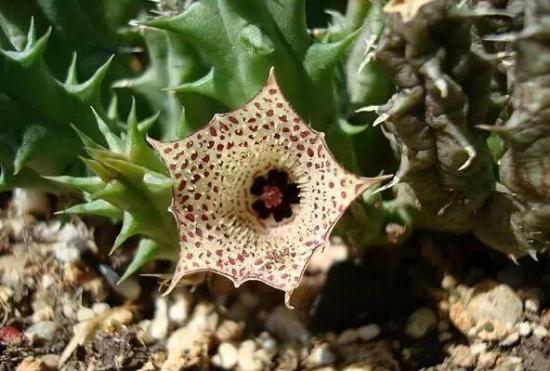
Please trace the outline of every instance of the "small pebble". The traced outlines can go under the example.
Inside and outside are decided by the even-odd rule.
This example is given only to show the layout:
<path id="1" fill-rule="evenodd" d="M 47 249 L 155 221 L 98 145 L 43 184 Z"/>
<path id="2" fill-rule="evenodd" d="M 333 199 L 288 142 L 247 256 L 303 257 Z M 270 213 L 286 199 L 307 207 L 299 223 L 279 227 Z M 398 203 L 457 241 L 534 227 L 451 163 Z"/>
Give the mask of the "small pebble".
<path id="1" fill-rule="evenodd" d="M 224 342 L 219 345 L 217 353 L 212 357 L 212 363 L 216 366 L 221 368 L 227 370 L 231 369 L 235 367 L 239 359 L 239 355 L 238 351 L 234 345 L 230 343 Z"/>
<path id="2" fill-rule="evenodd" d="M 486 352 L 487 348 L 487 344 L 482 342 L 478 343 L 477 343 L 470 346 L 470 350 L 472 354 L 477 355 L 483 354 Z"/>
<path id="3" fill-rule="evenodd" d="M 55 322 L 51 321 L 42 321 L 44 322 L 39 322 L 31 326 L 25 331 L 25 335 L 31 340 L 38 339 L 50 342 L 54 339 L 57 326 Z"/>
<path id="4" fill-rule="evenodd" d="M 479 355 L 477 363 L 477 368 L 481 370 L 492 369 L 496 362 L 497 358 L 497 354 L 494 352 L 489 352 Z"/>
<path id="5" fill-rule="evenodd" d="M 519 332 L 513 332 L 501 341 L 500 342 L 499 344 L 502 346 L 507 347 L 512 346 L 518 343 L 520 336 Z"/>
<path id="6" fill-rule="evenodd" d="M 42 276 L 42 279 L 41 284 L 43 289 L 46 289 L 50 287 L 55 283 L 55 279 L 52 275 L 48 274 L 46 274 Z"/>
<path id="7" fill-rule="evenodd" d="M 106 312 L 111 309 L 110 305 L 106 303 L 102 302 L 98 303 L 94 303 L 92 306 L 92 310 L 93 310 L 95 314 L 102 314 Z"/>
<path id="8" fill-rule="evenodd" d="M 176 295 L 174 302 L 170 306 L 168 315 L 170 320 L 176 323 L 180 324 L 184 322 L 188 317 L 191 310 L 192 300 L 188 293 L 184 293 Z"/>
<path id="9" fill-rule="evenodd" d="M 74 263 L 80 261 L 80 250 L 77 246 L 63 243 L 60 243 L 55 250 L 55 257 L 62 262 L 70 263 Z"/>
<path id="10" fill-rule="evenodd" d="M 70 319 L 73 318 L 74 318 L 75 312 L 73 307 L 71 304 L 65 303 L 62 307 L 62 312 L 65 317 Z"/>
<path id="11" fill-rule="evenodd" d="M 158 297 L 155 302 L 155 311 L 153 319 L 151 323 L 150 332 L 151 337 L 158 340 L 166 338 L 168 331 L 169 324 L 168 313 L 168 308 L 167 299 L 164 297 Z"/>
<path id="12" fill-rule="evenodd" d="M 120 295 L 130 301 L 134 301 L 138 299 L 141 294 L 141 287 L 138 281 L 135 277 L 129 277 L 123 281 L 113 286 L 113 289 Z"/>
<path id="13" fill-rule="evenodd" d="M 277 306 L 268 316 L 265 323 L 265 326 L 267 330 L 276 335 L 283 340 L 295 340 L 304 341 L 309 338 L 309 333 L 302 322 L 297 317 L 297 313 L 283 306 Z"/>
<path id="14" fill-rule="evenodd" d="M 407 335 L 413 338 L 421 338 L 437 324 L 437 319 L 435 314 L 430 308 L 424 307 L 416 310 L 409 316 L 407 326 L 405 330 Z"/>
<path id="15" fill-rule="evenodd" d="M 2 326 L 4 327 L 0 327 L 0 343 L 5 344 L 18 344 L 22 342 L 25 338 L 25 336 L 22 331 L 21 331 L 13 326 Z"/>
<path id="16" fill-rule="evenodd" d="M 461 367 L 468 368 L 473 368 L 475 364 L 476 360 L 474 355 L 470 351 L 468 347 L 464 345 L 457 345 L 451 349 L 450 353 L 451 357 L 451 362 L 455 365 Z"/>
<path id="17" fill-rule="evenodd" d="M 130 324 L 133 320 L 133 313 L 129 310 L 125 308 L 116 308 L 109 314 L 102 324 L 103 329 L 109 332 L 114 332 L 124 325 Z"/>
<path id="18" fill-rule="evenodd" d="M 525 337 L 529 336 L 531 333 L 531 326 L 529 322 L 525 321 L 518 324 L 518 329 L 520 336 Z"/>
<path id="19" fill-rule="evenodd" d="M 30 356 L 26 358 L 16 367 L 15 371 L 48 371 L 48 367 L 39 359 Z"/>
<path id="20" fill-rule="evenodd" d="M 403 348 L 401 351 L 401 355 L 403 359 L 407 360 L 412 358 L 413 352 L 411 348 Z"/>
<path id="21" fill-rule="evenodd" d="M 59 363 L 60 357 L 59 355 L 55 354 L 47 354 L 42 356 L 41 355 L 40 359 L 49 370 L 56 370 Z"/>
<path id="22" fill-rule="evenodd" d="M 218 339 L 223 342 L 235 340 L 239 339 L 242 332 L 244 326 L 234 321 L 230 320 L 223 320 L 216 330 L 215 334 Z"/>
<path id="23" fill-rule="evenodd" d="M 457 283 L 455 278 L 451 275 L 447 274 L 446 273 L 441 282 L 441 287 L 446 290 L 452 289 L 455 288 Z"/>
<path id="24" fill-rule="evenodd" d="M 95 317 L 96 314 L 95 313 L 91 308 L 83 307 L 77 311 L 77 319 L 79 322 L 83 322 L 91 319 Z"/>
<path id="25" fill-rule="evenodd" d="M 358 328 L 357 330 L 357 334 L 360 339 L 366 342 L 367 342 L 375 338 L 379 335 L 381 331 L 379 326 L 376 324 L 370 324 Z"/>
<path id="26" fill-rule="evenodd" d="M 538 312 L 539 308 L 539 303 L 535 300 L 531 298 L 527 298 L 529 299 L 526 299 L 524 305 L 526 310 L 532 312 Z"/>
<path id="27" fill-rule="evenodd" d="M 253 340 L 247 340 L 242 343 L 239 349 L 238 354 L 238 366 L 241 371 L 262 371 L 264 366 L 261 360 L 256 358 L 255 355 L 256 346 Z"/>
<path id="28" fill-rule="evenodd" d="M 33 323 L 35 323 L 50 320 L 54 318 L 55 314 L 53 308 L 49 306 L 48 306 L 35 310 L 32 315 L 32 319 Z"/>
<path id="29" fill-rule="evenodd" d="M 548 331 L 545 327 L 538 325 L 533 330 L 533 335 L 537 337 L 538 338 L 544 338 L 548 336 Z"/>
<path id="30" fill-rule="evenodd" d="M 258 343 L 259 342 L 262 348 L 270 352 L 275 353 L 277 350 L 277 343 L 275 339 L 267 332 L 263 332 L 259 335 L 258 339 Z"/>
<path id="31" fill-rule="evenodd" d="M 329 345 L 325 343 L 317 346 L 312 349 L 310 353 L 305 362 L 308 368 L 314 368 L 323 366 L 331 364 L 336 360 L 336 356 L 334 354 L 330 349 Z"/>
<path id="32" fill-rule="evenodd" d="M 337 343 L 343 345 L 352 343 L 356 341 L 359 337 L 358 331 L 354 329 L 346 329 L 338 336 Z"/>

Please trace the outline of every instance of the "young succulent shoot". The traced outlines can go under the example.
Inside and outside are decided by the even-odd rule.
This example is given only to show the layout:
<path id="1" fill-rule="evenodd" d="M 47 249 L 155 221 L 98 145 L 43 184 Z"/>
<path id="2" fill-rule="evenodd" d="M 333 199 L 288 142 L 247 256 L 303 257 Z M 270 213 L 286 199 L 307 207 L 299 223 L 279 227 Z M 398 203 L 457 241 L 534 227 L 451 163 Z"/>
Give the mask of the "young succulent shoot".
<path id="1" fill-rule="evenodd" d="M 248 280 L 257 280 L 285 292 L 285 304 L 290 307 L 290 296 L 299 283 L 309 260 L 317 248 L 326 246 L 331 230 L 355 197 L 388 177 L 361 178 L 348 172 L 337 163 L 328 149 L 322 133 L 315 131 L 298 116 L 283 96 L 271 68 L 267 84 L 251 101 L 232 112 L 216 115 L 205 128 L 182 140 L 163 143 L 152 139 L 148 140 L 157 150 L 175 184 L 170 208 L 178 227 L 180 246 L 179 260 L 168 291 L 172 290 L 183 276 L 206 271 L 217 273 L 227 277 L 237 286 Z"/>

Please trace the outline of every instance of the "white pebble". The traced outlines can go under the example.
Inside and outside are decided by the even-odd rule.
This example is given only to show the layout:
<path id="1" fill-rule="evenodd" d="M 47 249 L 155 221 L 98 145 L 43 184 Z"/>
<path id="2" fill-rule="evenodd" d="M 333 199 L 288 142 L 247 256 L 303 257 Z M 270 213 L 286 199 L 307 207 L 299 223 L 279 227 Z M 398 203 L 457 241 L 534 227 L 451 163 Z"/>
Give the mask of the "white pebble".
<path id="1" fill-rule="evenodd" d="M 327 344 L 322 344 L 315 347 L 311 352 L 307 358 L 306 362 L 308 366 L 314 368 L 331 364 L 336 360 L 336 356 L 332 352 Z"/>
<path id="2" fill-rule="evenodd" d="M 263 364 L 260 359 L 255 358 L 256 343 L 252 340 L 245 340 L 241 345 L 238 352 L 238 366 L 240 370 L 245 371 L 263 371 Z"/>
<path id="3" fill-rule="evenodd" d="M 447 274 L 446 273 L 441 282 L 441 287 L 446 290 L 449 290 L 455 288 L 457 283 L 455 278 L 451 275 Z"/>
<path id="4" fill-rule="evenodd" d="M 191 300 L 186 294 L 176 295 L 175 302 L 170 306 L 169 313 L 169 317 L 171 321 L 178 323 L 183 323 L 188 317 L 190 311 L 191 305 Z"/>
<path id="5" fill-rule="evenodd" d="M 154 317 L 151 323 L 150 332 L 151 337 L 158 340 L 163 339 L 167 336 L 168 332 L 169 323 L 168 316 L 168 309 L 167 298 L 161 297 L 156 299 L 155 304 L 155 310 Z"/>
<path id="6" fill-rule="evenodd" d="M 80 260 L 80 249 L 73 245 L 70 245 L 62 242 L 58 244 L 55 250 L 55 257 L 60 261 L 68 263 L 72 263 L 76 262 Z"/>
<path id="7" fill-rule="evenodd" d="M 415 311 L 409 316 L 407 326 L 405 331 L 407 335 L 413 338 L 421 338 L 436 325 L 437 321 L 436 315 L 434 313 L 430 308 L 424 307 L 425 308 L 420 308 Z"/>
<path id="8" fill-rule="evenodd" d="M 514 332 L 502 340 L 499 344 L 506 347 L 515 345 L 519 340 L 520 336 L 518 332 Z"/>
<path id="9" fill-rule="evenodd" d="M 65 317 L 71 319 L 69 318 L 73 318 L 75 314 L 74 312 L 74 308 L 71 306 L 73 305 L 65 304 L 62 307 L 62 312 Z"/>
<path id="10" fill-rule="evenodd" d="M 358 328 L 357 330 L 357 334 L 360 339 L 366 342 L 367 342 L 375 338 L 379 335 L 381 331 L 379 326 L 376 324 L 370 324 Z"/>
<path id="11" fill-rule="evenodd" d="M 259 342 L 261 347 L 269 352 L 275 353 L 277 350 L 277 342 L 270 334 L 266 332 L 263 332 L 259 335 L 258 340 Z"/>
<path id="12" fill-rule="evenodd" d="M 45 274 L 42 278 L 42 283 L 41 281 L 42 288 L 46 289 L 53 285 L 55 283 L 55 279 L 52 275 L 48 274 Z"/>
<path id="13" fill-rule="evenodd" d="M 91 308 L 83 307 L 79 309 L 77 313 L 77 319 L 79 322 L 83 322 L 91 319 L 95 317 L 95 312 Z"/>
<path id="14" fill-rule="evenodd" d="M 482 342 L 478 343 L 477 343 L 470 346 L 470 352 L 474 355 L 478 355 L 483 354 L 486 352 L 487 348 L 487 344 Z"/>
<path id="15" fill-rule="evenodd" d="M 51 321 L 42 321 L 44 322 L 39 322 L 33 325 L 26 330 L 25 329 L 25 334 L 28 338 L 33 339 L 39 339 L 47 341 L 51 341 L 54 339 L 57 326 L 55 322 Z"/>
<path id="16" fill-rule="evenodd" d="M 111 309 L 110 305 L 106 303 L 102 302 L 98 303 L 94 303 L 92 306 L 92 310 L 97 314 L 102 314 L 106 312 Z"/>
<path id="17" fill-rule="evenodd" d="M 214 365 L 226 370 L 234 368 L 239 360 L 239 356 L 238 351 L 235 346 L 230 343 L 224 342 L 219 345 L 217 353 L 212 357 L 212 361 Z"/>
<path id="18" fill-rule="evenodd" d="M 527 311 L 534 312 L 538 312 L 539 308 L 539 304 L 536 300 L 529 298 L 530 299 L 526 299 L 524 304 Z"/>
<path id="19" fill-rule="evenodd" d="M 548 335 L 548 330 L 544 327 L 540 325 L 538 325 L 533 329 L 533 333 L 536 337 L 541 338 L 547 337 Z"/>
<path id="20" fill-rule="evenodd" d="M 530 335 L 531 333 L 531 326 L 529 322 L 525 321 L 518 324 L 518 329 L 519 333 L 522 337 L 526 337 Z"/>

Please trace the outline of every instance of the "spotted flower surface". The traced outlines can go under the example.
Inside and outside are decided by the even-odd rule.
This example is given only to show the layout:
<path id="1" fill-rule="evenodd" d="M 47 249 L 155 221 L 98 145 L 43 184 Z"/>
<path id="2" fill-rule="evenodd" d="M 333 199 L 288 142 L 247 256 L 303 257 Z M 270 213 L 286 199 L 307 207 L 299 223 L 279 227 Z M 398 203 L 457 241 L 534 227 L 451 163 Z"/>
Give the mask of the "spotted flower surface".
<path id="1" fill-rule="evenodd" d="M 335 160 L 328 149 L 322 133 L 315 131 L 302 121 L 284 98 L 272 71 L 266 85 L 253 100 L 232 112 L 216 115 L 205 128 L 182 140 L 165 143 L 149 140 L 159 153 L 175 183 L 171 211 L 177 222 L 180 240 L 180 256 L 169 290 L 185 275 L 202 271 L 211 271 L 228 277 L 237 286 L 248 280 L 258 280 L 286 292 L 287 306 L 292 291 L 299 283 L 307 264 L 315 249 L 326 245 L 331 229 L 354 198 L 383 178 L 360 178 L 344 170 Z"/>

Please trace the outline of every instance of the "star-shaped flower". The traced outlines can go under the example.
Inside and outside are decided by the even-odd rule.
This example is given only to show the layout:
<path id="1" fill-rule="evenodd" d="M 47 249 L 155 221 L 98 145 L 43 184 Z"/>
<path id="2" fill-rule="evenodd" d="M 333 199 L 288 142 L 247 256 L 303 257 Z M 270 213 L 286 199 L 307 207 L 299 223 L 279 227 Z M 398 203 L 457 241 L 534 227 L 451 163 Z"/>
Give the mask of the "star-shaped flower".
<path id="1" fill-rule="evenodd" d="M 216 115 L 206 127 L 182 140 L 165 143 L 149 140 L 159 153 L 175 183 L 170 210 L 176 219 L 180 240 L 180 256 L 169 290 L 185 275 L 203 271 L 211 271 L 228 277 L 237 286 L 248 280 L 258 280 L 284 291 L 287 305 L 293 289 L 299 284 L 307 263 L 315 250 L 326 245 L 332 228 L 355 197 L 386 177 L 360 178 L 346 171 L 335 161 L 325 142 L 323 133 L 317 132 L 302 121 L 283 96 L 274 76 L 271 72 L 267 84 L 253 100 L 232 112 Z"/>

